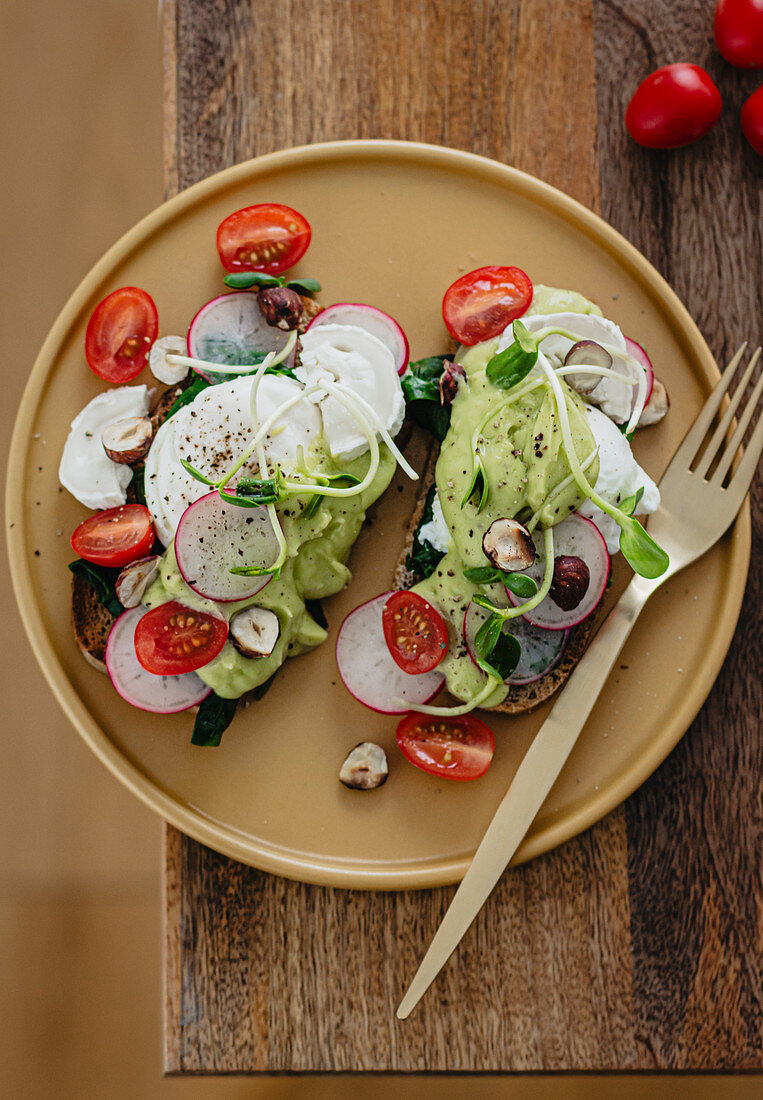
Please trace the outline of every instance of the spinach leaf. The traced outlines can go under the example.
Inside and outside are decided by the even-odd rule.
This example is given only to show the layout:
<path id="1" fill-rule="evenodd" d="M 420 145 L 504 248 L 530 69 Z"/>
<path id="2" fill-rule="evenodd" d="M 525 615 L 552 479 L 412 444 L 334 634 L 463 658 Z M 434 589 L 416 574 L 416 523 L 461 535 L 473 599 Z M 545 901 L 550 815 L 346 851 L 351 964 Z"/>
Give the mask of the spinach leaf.
<path id="1" fill-rule="evenodd" d="M 133 477 L 130 483 L 130 491 L 134 498 L 136 503 L 146 506 L 145 485 L 145 467 L 141 465 L 133 468 Z"/>
<path id="2" fill-rule="evenodd" d="M 502 682 L 514 671 L 520 659 L 521 647 L 515 635 L 503 631 L 503 621 L 500 615 L 493 613 L 478 630 L 474 643 L 475 655 L 479 667 L 488 674 L 497 676 Z"/>
<path id="3" fill-rule="evenodd" d="M 187 388 L 183 391 L 170 408 L 164 421 L 166 421 L 186 405 L 191 403 L 199 393 L 209 387 L 210 383 L 200 375 L 197 375 Z"/>
<path id="4" fill-rule="evenodd" d="M 433 503 L 436 490 L 436 486 L 432 485 L 427 495 L 421 520 L 415 532 L 411 549 L 406 558 L 405 565 L 413 574 L 416 582 L 423 580 L 431 576 L 444 556 L 444 552 L 437 549 L 426 540 L 420 537 L 421 528 L 432 520 L 433 514 Z"/>
<path id="5" fill-rule="evenodd" d="M 411 363 L 401 381 L 406 403 L 411 414 L 416 422 L 427 430 L 437 439 L 442 442 L 447 434 L 450 422 L 450 406 L 442 405 L 439 382 L 447 364 L 452 361 L 452 356 L 433 356 Z"/>
<path id="6" fill-rule="evenodd" d="M 207 747 L 215 747 L 219 745 L 224 731 L 228 728 L 234 716 L 239 699 L 224 699 L 212 692 L 201 702 L 196 718 L 191 740 L 192 745 Z"/>
<path id="7" fill-rule="evenodd" d="M 121 570 L 102 566 L 78 559 L 70 563 L 68 567 L 72 573 L 81 577 L 89 584 L 94 591 L 100 603 L 115 617 L 120 615 L 124 609 L 116 595 L 115 582 Z"/>

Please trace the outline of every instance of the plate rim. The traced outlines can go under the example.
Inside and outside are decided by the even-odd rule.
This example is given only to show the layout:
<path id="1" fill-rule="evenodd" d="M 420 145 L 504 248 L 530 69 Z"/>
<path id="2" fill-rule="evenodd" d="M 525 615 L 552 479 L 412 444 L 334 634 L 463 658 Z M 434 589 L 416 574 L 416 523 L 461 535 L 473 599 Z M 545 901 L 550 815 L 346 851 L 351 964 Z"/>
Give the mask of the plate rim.
<path id="1" fill-rule="evenodd" d="M 464 853 L 447 859 L 402 861 L 392 867 L 386 862 L 316 858 L 251 839 L 230 825 L 222 825 L 154 784 L 109 738 L 88 711 L 53 650 L 37 606 L 26 550 L 21 477 L 31 444 L 29 426 L 41 398 L 52 358 L 85 304 L 109 272 L 161 228 L 214 193 L 233 187 L 249 176 L 261 177 L 298 164 L 371 158 L 421 160 L 508 186 L 546 208 L 571 220 L 609 254 L 624 262 L 650 298 L 658 299 L 685 338 L 708 383 L 720 375 L 707 343 L 689 312 L 658 270 L 623 236 L 599 216 L 557 188 L 514 167 L 467 151 L 419 142 L 379 139 L 354 139 L 297 146 L 256 157 L 217 172 L 160 204 L 118 239 L 91 268 L 67 300 L 46 337 L 27 381 L 14 425 L 6 479 L 6 534 L 12 583 L 22 622 L 38 663 L 60 706 L 78 733 L 112 774 L 155 813 L 194 839 L 224 855 L 263 871 L 315 885 L 368 890 L 426 889 L 456 883 L 462 878 L 474 853 Z M 549 824 L 521 845 L 511 866 L 530 860 L 577 836 L 617 807 L 653 773 L 685 734 L 709 694 L 730 647 L 741 608 L 750 559 L 751 526 L 749 498 L 731 530 L 733 565 L 729 594 L 717 623 L 717 641 L 702 670 L 661 736 L 617 780 L 562 821 Z"/>

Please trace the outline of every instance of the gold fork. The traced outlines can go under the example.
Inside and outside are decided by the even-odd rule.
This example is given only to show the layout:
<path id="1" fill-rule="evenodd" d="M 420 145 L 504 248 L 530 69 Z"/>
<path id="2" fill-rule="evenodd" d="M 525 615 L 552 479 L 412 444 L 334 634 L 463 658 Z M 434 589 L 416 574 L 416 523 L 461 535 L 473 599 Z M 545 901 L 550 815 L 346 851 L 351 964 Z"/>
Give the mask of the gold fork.
<path id="1" fill-rule="evenodd" d="M 662 576 L 652 581 L 635 575 L 572 674 L 535 737 L 494 816 L 412 982 L 397 1011 L 398 1018 L 406 1019 L 459 943 L 512 858 L 561 771 L 636 620 L 650 595 L 668 578 L 703 555 L 729 528 L 745 500 L 763 449 L 763 419 L 762 415 L 736 468 L 728 474 L 763 394 L 762 372 L 728 442 L 724 442 L 760 358 L 760 347 L 751 356 L 740 380 L 704 451 L 700 451 L 747 347 L 743 344 L 731 361 L 670 462 L 660 482 L 661 506 L 649 521 L 649 533 L 670 554 L 670 566 Z"/>

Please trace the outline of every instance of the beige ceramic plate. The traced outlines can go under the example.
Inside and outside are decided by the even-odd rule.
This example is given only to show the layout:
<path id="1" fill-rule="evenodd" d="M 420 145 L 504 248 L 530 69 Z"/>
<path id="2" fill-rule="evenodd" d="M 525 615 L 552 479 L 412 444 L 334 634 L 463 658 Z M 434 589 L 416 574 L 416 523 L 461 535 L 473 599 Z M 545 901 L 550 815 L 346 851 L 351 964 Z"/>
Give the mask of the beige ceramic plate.
<path id="1" fill-rule="evenodd" d="M 447 285 L 462 272 L 488 263 L 519 264 L 536 281 L 576 289 L 599 302 L 605 313 L 648 348 L 674 402 L 667 420 L 639 436 L 635 448 L 642 465 L 658 477 L 717 373 L 710 352 L 676 296 L 643 257 L 602 221 L 559 192 L 506 166 L 456 151 L 405 143 L 354 142 L 319 145 L 278 153 L 224 171 L 157 209 L 113 247 L 80 286 L 58 318 L 35 365 L 19 413 L 9 471 L 10 550 L 14 582 L 28 634 L 44 672 L 72 723 L 112 772 L 160 815 L 212 848 L 260 868 L 299 879 L 356 888 L 415 888 L 458 881 L 546 710 L 520 719 L 496 717 L 497 753 L 489 775 L 473 784 L 443 783 L 411 767 L 395 750 L 395 719 L 371 713 L 351 698 L 337 677 L 332 639 L 349 609 L 388 587 L 416 490 L 399 478 L 371 516 L 350 560 L 355 578 L 347 591 L 325 603 L 333 637 L 321 650 L 288 663 L 265 698 L 239 713 L 218 750 L 190 747 L 191 715 L 157 717 L 130 708 L 80 656 L 69 627 L 69 535 L 86 511 L 58 487 L 56 470 L 69 423 L 83 404 L 104 388 L 86 367 L 82 348 L 86 323 L 95 304 L 114 288 L 131 283 L 147 288 L 157 302 L 162 333 L 183 332 L 199 305 L 222 290 L 214 232 L 223 215 L 257 201 L 280 201 L 301 209 L 313 225 L 313 242 L 301 271 L 321 278 L 323 301 L 370 301 L 398 318 L 409 335 L 414 358 L 443 349 L 440 301 Z M 730 643 L 741 601 L 749 555 L 749 518 L 744 514 L 731 534 L 696 566 L 670 581 L 642 615 L 578 745 L 518 854 L 524 860 L 557 845 L 602 817 L 647 777 L 679 740 L 707 695 Z M 336 778 L 347 749 L 365 738 L 382 743 L 390 759 L 390 779 L 382 789 L 368 794 L 347 791 Z M 620 567 L 615 593 L 622 588 L 627 571 Z"/>

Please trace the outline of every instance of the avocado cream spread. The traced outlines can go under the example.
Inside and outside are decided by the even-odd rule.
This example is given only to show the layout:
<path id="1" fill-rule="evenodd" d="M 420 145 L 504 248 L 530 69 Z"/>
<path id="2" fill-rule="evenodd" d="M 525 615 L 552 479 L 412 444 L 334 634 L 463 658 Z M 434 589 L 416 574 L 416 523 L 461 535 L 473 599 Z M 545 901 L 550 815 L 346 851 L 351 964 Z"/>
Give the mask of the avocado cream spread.
<path id="1" fill-rule="evenodd" d="M 232 603 L 216 604 L 197 595 L 184 581 L 179 571 L 172 545 L 165 553 L 158 577 L 147 591 L 143 602 L 151 608 L 175 599 L 192 608 L 225 614 L 230 619 L 238 610 L 255 605 L 273 611 L 278 617 L 280 628 L 278 641 L 269 656 L 254 659 L 242 656 L 228 640 L 219 655 L 196 672 L 220 697 L 237 698 L 268 680 L 288 656 L 296 656 L 314 648 L 326 639 L 326 632 L 307 611 L 305 602 L 336 594 L 351 578 L 346 561 L 363 524 L 366 510 L 387 488 L 395 469 L 395 460 L 386 446 L 379 444 L 379 465 L 371 484 L 358 495 L 338 498 L 322 496 L 316 509 L 310 515 L 312 496 L 294 497 L 276 507 L 289 550 L 287 560 L 277 575 L 252 598 Z M 341 471 L 362 480 L 369 468 L 370 456 L 366 453 L 351 461 L 343 463 Z"/>
<path id="2" fill-rule="evenodd" d="M 450 427 L 442 446 L 436 468 L 436 486 L 444 518 L 450 533 L 450 547 L 432 574 L 412 589 L 436 606 L 447 622 L 452 645 L 438 669 L 446 676 L 448 690 L 459 699 L 469 700 L 487 685 L 487 677 L 469 657 L 463 639 L 464 614 L 475 593 L 485 590 L 464 578 L 463 567 L 487 565 L 482 546 L 483 535 L 496 519 L 516 517 L 525 522 L 537 514 L 539 527 L 553 527 L 581 505 L 584 499 L 573 479 L 563 446 L 552 393 L 544 385 L 515 400 L 487 380 L 486 367 L 498 347 L 499 337 L 462 350 L 456 358 L 467 374 L 452 403 Z M 576 292 L 537 286 L 526 316 L 559 312 L 602 313 L 597 306 Z M 575 450 L 582 462 L 597 449 L 580 396 L 561 382 L 569 398 L 568 409 Z M 490 490 L 485 506 L 479 512 L 474 496 L 464 502 L 472 480 L 475 452 L 480 458 Z M 496 706 L 505 698 L 508 688 L 501 684 L 483 705 Z M 598 473 L 598 459 L 594 457 L 585 473 L 594 484 Z M 556 492 L 558 485 L 570 478 L 568 486 Z"/>

